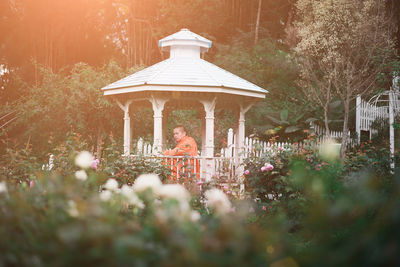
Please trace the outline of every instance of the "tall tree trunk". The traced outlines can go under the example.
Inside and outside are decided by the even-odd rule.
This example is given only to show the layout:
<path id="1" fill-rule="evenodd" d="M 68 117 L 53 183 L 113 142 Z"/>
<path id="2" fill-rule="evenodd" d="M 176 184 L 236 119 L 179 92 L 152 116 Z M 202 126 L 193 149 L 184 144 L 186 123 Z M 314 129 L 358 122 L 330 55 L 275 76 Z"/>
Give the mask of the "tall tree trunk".
<path id="1" fill-rule="evenodd" d="M 324 107 L 324 121 L 326 133 L 327 138 L 329 139 L 331 138 L 329 124 L 329 117 L 328 119 L 329 111 L 329 103 L 326 103 Z"/>
<path id="2" fill-rule="evenodd" d="M 342 138 L 341 149 L 340 154 L 341 160 L 344 160 L 345 154 L 347 149 L 348 131 L 348 124 L 350 105 L 350 100 L 349 96 L 346 96 L 344 103 L 344 116 L 343 129 Z"/>
<path id="3" fill-rule="evenodd" d="M 327 138 L 329 139 L 331 138 L 329 126 L 329 106 L 331 98 L 331 80 L 329 80 L 328 85 L 328 86 L 327 90 L 326 95 L 327 93 L 326 98 L 325 104 L 323 108 L 324 108 L 324 121 L 325 125 L 326 133 Z"/>
<path id="4" fill-rule="evenodd" d="M 256 23 L 255 30 L 255 35 L 254 44 L 256 45 L 258 43 L 259 27 L 260 20 L 261 6 L 262 0 L 259 0 L 258 3 L 258 7 Z"/>

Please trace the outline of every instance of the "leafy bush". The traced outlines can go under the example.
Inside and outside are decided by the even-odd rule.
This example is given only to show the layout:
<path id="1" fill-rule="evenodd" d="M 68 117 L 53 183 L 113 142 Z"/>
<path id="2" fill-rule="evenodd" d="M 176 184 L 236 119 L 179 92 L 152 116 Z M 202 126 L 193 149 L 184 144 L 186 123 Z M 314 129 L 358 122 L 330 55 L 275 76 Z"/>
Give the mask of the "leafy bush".
<path id="1" fill-rule="evenodd" d="M 31 146 L 28 145 L 23 148 L 19 148 L 16 144 L 11 148 L 7 148 L 4 154 L 0 156 L 0 178 L 5 179 L 13 183 L 28 183 L 35 175 L 35 171 L 40 170 L 40 165 L 37 157 L 33 155 L 32 151 Z"/>
<path id="2" fill-rule="evenodd" d="M 31 188 L 27 188 L 8 186 L 7 192 L 0 192 L 1 218 L 0 265 L 13 266 L 37 265 L 42 266 L 99 265 L 185 265 L 194 263 L 198 265 L 228 265 L 239 264 L 264 265 L 268 263 L 261 240 L 253 228 L 245 225 L 240 219 L 219 213 L 215 215 L 211 214 L 202 218 L 188 206 L 186 194 L 175 194 L 171 198 L 171 191 L 166 193 L 164 186 L 150 185 L 146 177 L 141 186 L 125 187 L 112 186 L 110 181 L 101 186 L 107 190 L 99 193 L 98 189 L 105 180 L 93 171 L 88 171 L 88 180 L 81 181 L 72 176 L 60 176 L 54 173 L 40 175 L 37 183 Z M 144 182 L 148 189 L 143 189 Z M 134 195 L 136 199 L 132 201 Z"/>
<path id="3" fill-rule="evenodd" d="M 346 168 L 348 173 L 354 172 L 364 168 L 366 168 L 373 172 L 378 176 L 386 178 L 391 176 L 391 169 L 390 165 L 391 161 L 390 155 L 389 144 L 380 145 L 370 141 L 367 141 L 356 147 L 348 151 L 345 162 Z M 394 162 L 398 167 L 400 163 L 400 159 L 399 155 L 395 155 Z"/>
<path id="4" fill-rule="evenodd" d="M 35 184 L 30 187 L 18 184 L 0 181 L 0 250 L 0 266 L 36 266 L 94 265 L 165 265 L 234 265 L 239 264 L 257 266 L 270 264 L 296 266 L 367 266 L 398 265 L 399 242 L 400 174 L 385 179 L 365 170 L 347 173 L 340 162 L 330 162 L 318 168 L 318 158 L 297 160 L 284 150 L 267 161 L 274 164 L 274 169 L 258 173 L 260 180 L 268 177 L 267 173 L 274 179 L 282 179 L 272 185 L 276 198 L 257 202 L 235 200 L 230 203 L 227 196 L 220 191 L 205 192 L 202 201 L 194 199 L 180 187 L 173 185 L 163 185 L 149 176 L 135 179 L 132 187 L 118 183 L 115 179 L 110 179 L 107 173 L 89 168 L 73 167 L 87 175 L 70 174 L 62 175 L 57 171 L 37 171 Z M 289 160 L 289 167 L 279 167 L 278 160 Z M 260 164 L 254 167 L 254 174 L 266 164 L 263 158 Z M 189 201 L 201 212 L 201 216 L 189 205 Z M 167 186 L 172 186 L 173 190 L 166 190 Z"/>
<path id="5" fill-rule="evenodd" d="M 252 198 L 257 198 L 264 202 L 269 202 L 288 192 L 284 188 L 285 184 L 285 180 L 288 175 L 289 169 L 289 159 L 291 152 L 282 150 L 266 154 L 259 158 L 249 157 L 244 160 L 245 176 L 245 184 L 246 190 L 250 193 Z"/>

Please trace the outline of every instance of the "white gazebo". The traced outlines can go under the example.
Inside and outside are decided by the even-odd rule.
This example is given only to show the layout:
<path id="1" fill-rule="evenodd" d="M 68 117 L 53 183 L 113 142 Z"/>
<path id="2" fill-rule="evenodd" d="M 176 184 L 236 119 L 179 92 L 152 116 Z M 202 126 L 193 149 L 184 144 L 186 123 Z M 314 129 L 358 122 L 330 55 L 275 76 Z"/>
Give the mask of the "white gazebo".
<path id="1" fill-rule="evenodd" d="M 131 125 L 130 118 L 130 107 L 135 108 L 152 107 L 154 114 L 154 154 L 161 152 L 165 147 L 165 119 L 172 110 L 179 109 L 195 109 L 203 116 L 201 155 L 207 167 L 202 175 L 206 179 L 211 177 L 214 154 L 214 110 L 218 108 L 234 110 L 237 119 L 235 151 L 237 159 L 244 147 L 245 133 L 245 114 L 253 104 L 265 98 L 266 90 L 219 67 L 202 59 L 201 54 L 207 52 L 211 45 L 211 41 L 186 29 L 182 29 L 178 32 L 159 40 L 159 47 L 164 51 L 169 51 L 171 57 L 167 59 L 106 86 L 102 89 L 105 96 L 113 97 L 124 112 L 124 154 L 129 156 L 131 144 L 131 131 L 140 126 Z"/>

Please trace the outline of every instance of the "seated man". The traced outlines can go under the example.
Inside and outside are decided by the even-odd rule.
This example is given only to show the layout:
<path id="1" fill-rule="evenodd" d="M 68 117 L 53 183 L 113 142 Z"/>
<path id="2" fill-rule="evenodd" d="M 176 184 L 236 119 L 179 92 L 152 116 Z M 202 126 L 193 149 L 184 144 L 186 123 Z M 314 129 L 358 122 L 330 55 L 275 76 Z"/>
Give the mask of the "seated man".
<path id="1" fill-rule="evenodd" d="M 197 145 L 195 141 L 192 137 L 187 136 L 186 129 L 182 126 L 176 126 L 173 131 L 174 138 L 177 143 L 176 147 L 170 150 L 163 151 L 163 154 L 167 156 L 191 156 L 189 157 L 197 156 L 198 151 L 197 150 Z M 187 170 L 191 170 L 191 173 L 199 174 L 199 161 L 191 159 L 190 161 L 178 164 L 175 158 L 172 163 L 173 174 L 173 178 L 176 179 L 182 175 L 180 173 L 184 171 L 184 168 L 187 168 Z"/>
<path id="2" fill-rule="evenodd" d="M 192 137 L 187 136 L 187 134 L 186 129 L 182 126 L 176 126 L 173 131 L 174 137 L 174 138 L 177 143 L 176 147 L 173 149 L 164 151 L 163 153 L 164 155 L 175 156 L 197 156 L 197 145 L 195 141 Z"/>

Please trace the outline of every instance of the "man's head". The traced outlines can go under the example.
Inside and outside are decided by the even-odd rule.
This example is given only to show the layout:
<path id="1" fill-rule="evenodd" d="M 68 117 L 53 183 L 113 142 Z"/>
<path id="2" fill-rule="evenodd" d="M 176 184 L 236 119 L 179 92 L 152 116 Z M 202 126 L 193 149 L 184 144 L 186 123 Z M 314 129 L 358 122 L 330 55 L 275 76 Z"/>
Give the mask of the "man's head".
<path id="1" fill-rule="evenodd" d="M 178 125 L 180 126 L 176 126 L 173 131 L 174 138 L 176 142 L 179 142 L 182 138 L 186 136 L 186 129 L 182 126 Z"/>

